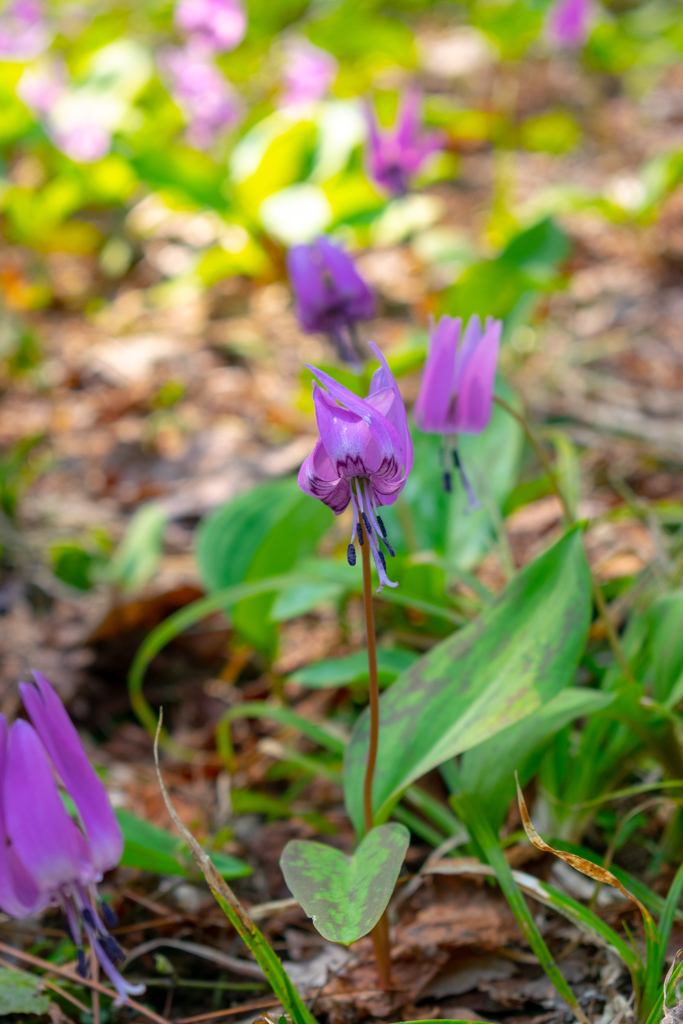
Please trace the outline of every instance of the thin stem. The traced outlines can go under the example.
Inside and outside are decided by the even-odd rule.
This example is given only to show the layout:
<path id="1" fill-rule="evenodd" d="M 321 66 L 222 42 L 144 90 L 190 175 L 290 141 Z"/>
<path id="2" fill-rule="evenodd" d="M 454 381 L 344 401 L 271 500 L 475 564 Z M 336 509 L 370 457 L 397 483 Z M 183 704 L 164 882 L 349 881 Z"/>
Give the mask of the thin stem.
<path id="1" fill-rule="evenodd" d="M 376 647 L 376 639 L 373 606 L 369 540 L 363 518 L 359 516 L 362 533 L 363 543 L 361 547 L 363 572 L 363 595 L 366 629 L 368 657 L 370 724 L 369 748 L 363 792 L 364 824 L 366 834 L 373 828 L 372 789 L 378 749 L 379 733 L 379 690 Z M 371 932 L 382 986 L 388 988 L 391 984 L 390 940 L 386 910 Z"/>
<path id="2" fill-rule="evenodd" d="M 576 521 L 562 488 L 549 456 L 524 415 L 517 410 L 499 395 L 494 395 L 494 401 L 519 423 L 537 455 L 547 474 L 553 491 L 560 501 L 565 521 L 568 526 L 574 526 Z M 632 670 L 614 627 L 603 593 L 590 568 L 592 594 L 596 608 L 604 626 L 608 642 L 623 675 L 629 683 L 635 682 Z"/>

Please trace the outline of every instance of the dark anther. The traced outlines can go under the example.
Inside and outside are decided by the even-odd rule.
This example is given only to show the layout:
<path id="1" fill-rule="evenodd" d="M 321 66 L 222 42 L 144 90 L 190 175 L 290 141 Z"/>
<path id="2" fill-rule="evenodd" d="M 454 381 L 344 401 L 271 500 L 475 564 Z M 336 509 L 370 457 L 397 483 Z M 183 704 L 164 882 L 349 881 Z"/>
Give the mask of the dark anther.
<path id="1" fill-rule="evenodd" d="M 450 493 L 452 489 L 451 479 L 451 475 L 449 471 L 445 471 L 443 475 L 443 488 L 445 492 Z"/>
<path id="2" fill-rule="evenodd" d="M 347 549 L 347 560 L 348 564 L 352 567 L 356 565 L 356 551 L 354 545 L 350 543 Z"/>
<path id="3" fill-rule="evenodd" d="M 92 929 L 96 929 L 96 923 L 93 915 L 90 909 L 86 907 L 82 912 L 82 917 L 85 923 Z"/>
<path id="4" fill-rule="evenodd" d="M 385 525 L 380 515 L 376 514 L 375 518 L 380 528 L 383 537 L 386 539 L 387 533 Z"/>
<path id="5" fill-rule="evenodd" d="M 380 551 L 378 548 L 377 555 L 384 570 L 386 572 L 387 567 L 386 566 L 386 562 L 383 554 L 381 550 Z"/>
<path id="6" fill-rule="evenodd" d="M 395 551 L 389 541 L 383 536 L 382 541 L 387 549 L 391 557 L 395 557 Z"/>
<path id="7" fill-rule="evenodd" d="M 356 526 L 356 530 L 359 544 L 362 547 L 364 543 L 363 530 L 361 524 L 357 522 Z"/>
<path id="8" fill-rule="evenodd" d="M 361 514 L 365 527 L 365 528 L 369 538 L 372 534 L 372 529 L 368 518 L 365 512 L 362 512 Z"/>
<path id="9" fill-rule="evenodd" d="M 98 937 L 98 940 L 102 948 L 108 957 L 114 962 L 124 959 L 125 955 L 117 941 L 110 934 L 105 934 Z"/>
<path id="10" fill-rule="evenodd" d="M 87 979 L 88 975 L 88 967 L 85 955 L 83 950 L 80 946 L 77 950 L 77 972 L 82 978 Z"/>
<path id="11" fill-rule="evenodd" d="M 114 928 L 118 923 L 118 918 L 116 914 L 106 901 L 102 900 L 100 907 L 105 923 L 108 928 Z"/>
<path id="12" fill-rule="evenodd" d="M 460 470 L 461 466 L 459 455 L 456 449 L 452 450 L 453 462 L 456 469 Z"/>

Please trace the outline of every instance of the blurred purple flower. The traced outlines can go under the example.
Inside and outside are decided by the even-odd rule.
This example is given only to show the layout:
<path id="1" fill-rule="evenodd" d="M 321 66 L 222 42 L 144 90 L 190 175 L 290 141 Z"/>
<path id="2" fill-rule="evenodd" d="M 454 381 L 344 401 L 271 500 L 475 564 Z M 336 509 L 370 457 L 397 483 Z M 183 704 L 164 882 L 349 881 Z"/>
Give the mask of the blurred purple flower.
<path id="1" fill-rule="evenodd" d="M 468 510 L 479 505 L 461 464 L 456 445 L 456 435 L 460 433 L 480 434 L 487 426 L 491 416 L 495 376 L 502 326 L 502 321 L 488 317 L 483 328 L 479 316 L 471 316 L 461 340 L 462 319 L 444 316 L 430 329 L 430 346 L 414 411 L 415 424 L 424 432 L 444 435 L 444 456 L 451 449 L 456 468 L 459 472 L 469 500 Z M 444 488 L 451 491 L 450 471 L 447 466 L 444 473 Z"/>
<path id="2" fill-rule="evenodd" d="M 428 156 L 444 147 L 443 133 L 435 132 L 420 134 L 421 118 L 421 96 L 414 90 L 410 90 L 404 97 L 397 120 L 392 130 L 380 130 L 373 107 L 368 102 L 366 109 L 368 128 L 368 167 L 370 175 L 378 185 L 396 197 L 407 193 L 411 179 L 418 171 Z"/>
<path id="3" fill-rule="evenodd" d="M 573 48 L 582 46 L 587 39 L 593 7 L 592 0 L 556 0 L 548 12 L 546 23 L 546 32 L 548 37 L 553 44 L 559 47 Z"/>
<path id="4" fill-rule="evenodd" d="M 75 729 L 54 690 L 40 674 L 36 673 L 37 688 L 21 683 L 22 695 L 33 724 L 17 719 L 9 730 L 4 717 L 0 715 L 0 909 L 14 917 L 22 918 L 52 904 L 62 906 L 78 953 L 79 972 L 85 977 L 86 963 L 82 942 L 83 931 L 117 992 L 117 1006 L 145 988 L 127 983 L 117 970 L 114 962 L 124 957 L 119 945 L 108 932 L 100 914 L 111 924 L 114 914 L 98 898 L 95 887 L 103 872 L 117 866 L 124 841 L 102 784 L 89 763 Z M 80 827 L 67 813 L 56 779 L 74 803 L 80 819 Z"/>
<path id="5" fill-rule="evenodd" d="M 51 40 L 51 36 L 44 19 L 43 5 L 37 0 L 13 0 L 0 15 L 0 58 L 7 60 L 24 61 L 33 59 L 46 50 Z"/>
<path id="6" fill-rule="evenodd" d="M 112 139 L 112 129 L 102 121 L 102 109 L 100 103 L 84 96 L 76 90 L 69 89 L 65 66 L 53 60 L 27 69 L 23 74 L 17 86 L 17 94 L 33 113 L 45 120 L 46 129 L 56 147 L 77 163 L 91 163 L 101 159 L 110 151 Z"/>
<path id="7" fill-rule="evenodd" d="M 311 244 L 293 246 L 287 253 L 287 266 L 290 282 L 294 293 L 298 318 L 304 330 L 310 333 L 326 333 L 333 338 L 343 359 L 352 363 L 359 362 L 353 348 L 356 321 L 373 318 L 375 310 L 374 298 L 371 291 L 356 269 L 350 256 L 322 235 Z"/>
<path id="8" fill-rule="evenodd" d="M 161 58 L 162 66 L 171 80 L 173 97 L 180 107 L 188 122 L 188 141 L 198 149 L 207 148 L 222 131 L 234 125 L 241 117 L 241 104 L 237 95 L 229 82 L 213 62 L 203 46 L 190 43 L 183 49 L 169 49 Z"/>
<path id="9" fill-rule="evenodd" d="M 105 126 L 93 120 L 79 124 L 75 123 L 68 126 L 52 126 L 51 133 L 55 146 L 76 163 L 93 163 L 103 158 L 110 151 L 112 139 L 110 130 Z"/>
<path id="10" fill-rule="evenodd" d="M 325 96 L 337 72 L 338 62 L 328 51 L 315 46 L 304 39 L 289 39 L 285 44 L 284 91 L 280 102 L 282 106 L 302 104 L 318 101 Z"/>
<path id="11" fill-rule="evenodd" d="M 399 585 L 388 580 L 385 558 L 379 546 L 382 542 L 392 557 L 395 553 L 388 541 L 384 524 L 377 510 L 378 506 L 393 504 L 404 485 L 412 467 L 413 451 L 404 404 L 395 380 L 381 351 L 372 342 L 371 347 L 381 364 L 373 376 L 367 399 L 361 399 L 324 372 L 314 367 L 308 367 L 325 389 L 314 382 L 313 396 L 320 439 L 299 470 L 299 485 L 306 494 L 321 499 L 338 516 L 352 503 L 354 522 L 347 557 L 352 566 L 356 561 L 355 539 L 363 545 L 362 519 L 379 577 L 378 593 L 386 585 L 393 587 Z"/>
<path id="12" fill-rule="evenodd" d="M 247 16 L 239 0 L 180 0 L 175 9 L 175 20 L 180 30 L 201 41 L 212 50 L 218 52 L 232 51 L 243 40 L 247 27 Z"/>

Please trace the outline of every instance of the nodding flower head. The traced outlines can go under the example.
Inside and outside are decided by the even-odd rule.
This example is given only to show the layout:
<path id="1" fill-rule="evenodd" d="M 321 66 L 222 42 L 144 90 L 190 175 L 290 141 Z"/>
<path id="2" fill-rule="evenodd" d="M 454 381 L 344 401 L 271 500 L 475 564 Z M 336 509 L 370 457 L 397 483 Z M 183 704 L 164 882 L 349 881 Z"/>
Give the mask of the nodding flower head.
<path id="1" fill-rule="evenodd" d="M 227 52 L 237 47 L 244 37 L 247 27 L 247 17 L 243 7 L 239 0 L 180 0 L 175 9 L 175 21 L 180 30 L 199 41 L 208 48 L 216 52 Z"/>
<path id="2" fill-rule="evenodd" d="M 116 990 L 119 1005 L 145 988 L 127 983 L 114 965 L 124 954 L 105 926 L 115 922 L 115 916 L 99 898 L 94 887 L 104 871 L 115 867 L 120 858 L 124 841 L 103 786 L 88 761 L 78 735 L 56 693 L 44 677 L 36 673 L 37 688 L 21 683 L 22 695 L 33 724 L 17 719 L 9 729 L 4 717 L 0 715 L 0 909 L 19 919 L 54 904 L 62 906 L 77 950 L 80 973 L 85 977 L 86 963 L 82 941 L 83 931 Z M 78 823 L 67 813 L 58 782 L 77 808 Z"/>
<path id="3" fill-rule="evenodd" d="M 556 0 L 549 9 L 546 21 L 546 35 L 555 46 L 569 48 L 581 47 L 585 42 L 588 35 L 592 13 L 592 0 Z"/>
<path id="4" fill-rule="evenodd" d="M 393 556 L 394 552 L 388 540 L 378 506 L 393 504 L 404 486 L 412 466 L 413 452 L 404 404 L 397 385 L 383 355 L 376 345 L 370 344 L 381 365 L 373 376 L 367 399 L 360 398 L 322 371 L 308 366 L 319 382 L 314 384 L 313 396 L 320 439 L 299 472 L 299 484 L 304 492 L 323 501 L 338 516 L 352 503 L 354 519 L 347 559 L 352 566 L 356 560 L 355 540 L 362 545 L 366 535 L 379 577 L 378 593 L 386 585 L 393 587 L 398 585 L 388 579 L 385 559 L 380 544 Z"/>
<path id="5" fill-rule="evenodd" d="M 471 317 L 463 334 L 462 319 L 444 316 L 430 329 L 430 346 L 414 411 L 415 421 L 421 431 L 443 435 L 445 457 L 451 450 L 455 467 L 459 472 L 469 500 L 469 508 L 478 507 L 478 502 L 462 466 L 457 450 L 457 435 L 461 433 L 480 434 L 488 425 L 491 415 L 495 376 L 502 326 L 502 321 L 488 317 L 483 327 L 478 316 Z M 446 463 L 444 470 L 444 486 L 447 491 L 451 489 L 450 469 Z"/>
<path id="6" fill-rule="evenodd" d="M 407 194 L 412 179 L 417 173 L 426 159 L 433 153 L 443 148 L 444 136 L 437 132 L 421 133 L 421 98 L 418 92 L 411 90 L 404 97 L 396 123 L 392 129 L 380 130 L 372 105 L 366 104 L 366 115 L 368 126 L 368 168 L 370 175 L 379 186 L 395 196 Z"/>
<path id="7" fill-rule="evenodd" d="M 234 88 L 218 67 L 207 50 L 195 41 L 191 41 L 183 48 L 168 48 L 160 57 L 161 66 L 167 77 L 173 97 L 185 116 L 188 125 L 187 138 L 190 144 L 199 149 L 206 149 L 224 132 L 233 127 L 240 119 L 242 112 L 241 102 Z"/>
<path id="8" fill-rule="evenodd" d="M 326 333 L 333 339 L 343 360 L 358 364 L 359 358 L 354 348 L 356 322 L 374 317 L 375 308 L 374 299 L 369 288 L 356 269 L 350 256 L 322 235 L 312 243 L 293 246 L 287 254 L 287 265 L 290 282 L 295 296 L 296 310 L 302 328 L 309 333 Z"/>

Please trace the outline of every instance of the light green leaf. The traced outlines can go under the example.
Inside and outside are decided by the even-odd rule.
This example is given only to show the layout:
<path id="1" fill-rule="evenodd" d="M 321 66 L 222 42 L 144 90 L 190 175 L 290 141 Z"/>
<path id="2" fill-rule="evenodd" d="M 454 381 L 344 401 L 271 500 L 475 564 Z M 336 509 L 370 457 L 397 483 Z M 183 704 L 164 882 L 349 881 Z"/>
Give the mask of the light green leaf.
<path id="1" fill-rule="evenodd" d="M 367 650 L 362 650 L 348 656 L 326 660 L 307 666 L 291 675 L 289 679 L 309 688 L 324 688 L 341 686 L 368 680 Z M 377 664 L 380 685 L 388 685 L 394 681 L 400 673 L 409 667 L 418 659 L 418 655 L 408 649 L 400 648 L 388 649 L 380 647 L 377 651 Z"/>
<path id="2" fill-rule="evenodd" d="M 150 580 L 157 568 L 161 558 L 164 533 L 168 517 L 166 510 L 158 503 L 149 503 L 140 507 L 133 516 L 123 539 L 103 573 L 107 579 L 115 583 L 124 591 L 134 591 L 139 589 Z"/>
<path id="3" fill-rule="evenodd" d="M 287 885 L 322 936 L 330 941 L 349 944 L 368 933 L 379 920 L 391 897 L 409 842 L 409 832 L 402 824 L 392 823 L 372 829 L 363 839 L 351 858 L 338 850 L 320 843 L 292 840 L 285 846 L 280 862 Z"/>
<path id="4" fill-rule="evenodd" d="M 23 971 L 0 967 L 0 1017 L 13 1013 L 40 1015 L 48 1013 L 50 1002 L 49 996 L 42 993 L 42 983 L 41 979 Z"/>
<path id="5" fill-rule="evenodd" d="M 473 747 L 531 714 L 569 683 L 583 649 L 590 616 L 590 577 L 579 531 L 573 530 L 542 556 L 525 568 L 494 604 L 475 621 L 441 643 L 407 670 L 380 699 L 380 740 L 373 794 L 375 812 L 380 821 L 387 815 L 396 799 L 411 782 L 455 755 Z M 362 828 L 362 783 L 367 757 L 369 718 L 367 711 L 359 718 L 346 751 L 344 767 L 345 801 L 351 818 L 359 832 Z"/>
<path id="6" fill-rule="evenodd" d="M 121 861 L 121 865 L 158 874 L 184 876 L 188 874 L 186 865 L 182 862 L 181 855 L 184 849 L 184 845 L 181 839 L 143 820 L 123 809 L 117 809 L 115 813 L 124 836 L 125 845 Z M 235 857 L 213 850 L 209 855 L 220 874 L 225 878 L 230 879 L 248 876 L 252 872 L 247 864 Z"/>

